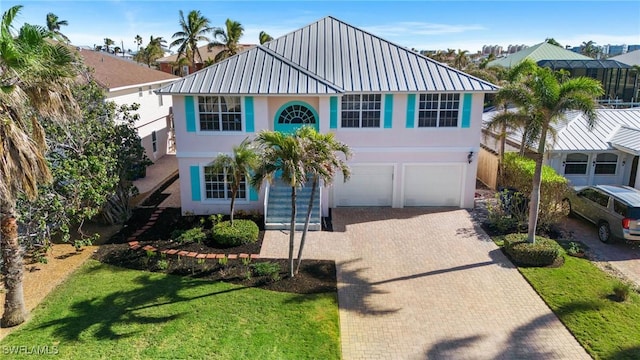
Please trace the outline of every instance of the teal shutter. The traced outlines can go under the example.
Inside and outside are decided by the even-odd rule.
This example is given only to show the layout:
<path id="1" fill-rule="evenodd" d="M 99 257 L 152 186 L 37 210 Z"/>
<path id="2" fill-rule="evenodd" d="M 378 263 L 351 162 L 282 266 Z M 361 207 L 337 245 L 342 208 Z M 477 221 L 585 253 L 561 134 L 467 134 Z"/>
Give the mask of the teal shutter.
<path id="1" fill-rule="evenodd" d="M 406 127 L 407 128 L 413 128 L 415 127 L 414 122 L 415 124 L 415 113 L 416 95 L 414 94 L 409 94 L 407 98 Z"/>
<path id="2" fill-rule="evenodd" d="M 246 128 L 246 132 L 255 132 L 254 119 L 254 106 L 253 97 L 249 96 L 248 96 L 244 98 L 245 100 L 245 112 Z"/>
<path id="3" fill-rule="evenodd" d="M 330 128 L 332 129 L 336 129 L 337 127 L 338 115 L 338 99 L 336 96 L 332 96 L 331 98 L 330 96 Z"/>
<path id="4" fill-rule="evenodd" d="M 393 114 L 393 95 L 391 94 L 385 94 L 384 108 L 384 128 L 392 128 Z"/>
<path id="5" fill-rule="evenodd" d="M 185 104 L 186 127 L 187 132 L 195 132 L 196 130 L 195 109 L 193 96 L 185 96 L 184 104 Z"/>
<path id="6" fill-rule="evenodd" d="M 201 201 L 200 175 L 200 167 L 196 165 L 192 166 L 190 166 L 190 175 L 191 187 L 192 201 Z"/>
<path id="7" fill-rule="evenodd" d="M 470 126 L 471 116 L 472 98 L 472 94 L 467 93 L 463 95 L 463 103 L 462 114 L 461 127 L 464 128 L 469 128 Z"/>
<path id="8" fill-rule="evenodd" d="M 259 196 L 258 192 L 254 187 L 250 186 L 249 196 L 249 200 L 252 201 L 257 201 L 259 200 Z"/>

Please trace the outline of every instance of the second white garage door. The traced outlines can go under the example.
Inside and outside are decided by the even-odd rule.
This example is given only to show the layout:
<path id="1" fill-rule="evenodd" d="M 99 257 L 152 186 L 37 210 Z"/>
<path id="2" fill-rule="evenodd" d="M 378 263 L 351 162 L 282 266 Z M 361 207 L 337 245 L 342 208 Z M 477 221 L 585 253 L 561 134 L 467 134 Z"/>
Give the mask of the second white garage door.
<path id="1" fill-rule="evenodd" d="M 351 165 L 351 178 L 345 184 L 341 176 L 337 176 L 334 182 L 334 206 L 391 206 L 393 195 L 393 175 L 394 169 L 393 165 Z"/>
<path id="2" fill-rule="evenodd" d="M 453 164 L 445 165 L 435 164 L 433 165 L 406 165 L 404 175 L 404 206 L 460 206 L 463 176 L 462 165 Z"/>

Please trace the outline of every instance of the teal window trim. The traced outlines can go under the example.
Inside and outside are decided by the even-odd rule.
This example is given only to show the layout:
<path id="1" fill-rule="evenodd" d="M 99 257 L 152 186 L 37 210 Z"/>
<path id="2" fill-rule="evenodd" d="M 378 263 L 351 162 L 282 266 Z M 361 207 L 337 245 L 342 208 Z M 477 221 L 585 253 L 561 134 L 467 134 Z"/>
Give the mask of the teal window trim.
<path id="1" fill-rule="evenodd" d="M 315 124 L 294 124 L 301 126 L 308 125 L 313 127 L 317 131 L 319 130 L 319 126 L 320 118 L 315 108 L 311 105 L 305 102 L 294 100 L 296 101 L 291 101 L 284 104 L 278 109 L 275 115 L 274 120 L 274 129 L 278 130 L 279 121 L 280 115 L 281 117 L 283 111 L 290 106 L 296 105 L 300 105 L 305 107 L 309 109 L 313 115 L 315 119 Z M 282 125 L 284 124 L 279 124 Z"/>
<path id="2" fill-rule="evenodd" d="M 384 109 L 384 128 L 392 128 L 393 118 L 393 95 L 391 94 L 385 94 Z"/>
<path id="3" fill-rule="evenodd" d="M 259 194 L 257 188 L 256 190 L 253 186 L 247 185 L 250 187 L 249 192 L 249 200 L 252 201 L 258 201 L 259 199 Z"/>
<path id="4" fill-rule="evenodd" d="M 337 129 L 338 123 L 338 98 L 337 96 L 333 96 L 331 97 L 330 98 L 330 129 Z"/>
<path id="5" fill-rule="evenodd" d="M 254 108 L 254 101 L 253 97 L 249 96 L 248 96 L 244 98 L 245 112 L 245 128 L 246 132 L 255 132 Z"/>
<path id="6" fill-rule="evenodd" d="M 465 93 L 463 96 L 463 106 L 462 111 L 461 128 L 468 128 L 470 127 L 471 117 L 472 99 L 473 95 L 469 93 Z"/>
<path id="7" fill-rule="evenodd" d="M 414 128 L 415 126 L 415 118 L 416 98 L 416 94 L 408 94 L 407 98 L 406 127 L 407 128 Z"/>
<path id="8" fill-rule="evenodd" d="M 185 108 L 186 126 L 186 132 L 196 132 L 196 124 L 195 111 L 194 100 L 193 96 L 185 96 L 184 101 Z"/>
<path id="9" fill-rule="evenodd" d="M 201 197 L 200 176 L 200 166 L 196 165 L 192 165 L 190 168 L 190 177 L 191 187 L 192 201 L 201 201 Z"/>

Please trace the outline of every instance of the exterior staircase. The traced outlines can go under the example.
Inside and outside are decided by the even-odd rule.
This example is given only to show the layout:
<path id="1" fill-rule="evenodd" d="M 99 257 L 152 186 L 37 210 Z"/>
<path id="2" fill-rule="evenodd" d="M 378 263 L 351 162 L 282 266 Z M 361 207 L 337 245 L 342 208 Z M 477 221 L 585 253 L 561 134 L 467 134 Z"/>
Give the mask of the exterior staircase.
<path id="1" fill-rule="evenodd" d="M 265 230 L 286 230 L 290 229 L 291 211 L 291 187 L 276 179 L 272 184 L 268 185 L 265 201 Z M 303 187 L 297 189 L 296 194 L 297 213 L 296 218 L 296 230 L 301 230 L 304 228 L 311 190 L 312 181 L 310 181 Z M 314 197 L 314 203 L 310 221 L 309 230 L 317 231 L 321 230 L 321 216 L 320 193 L 323 188 L 317 187 Z"/>

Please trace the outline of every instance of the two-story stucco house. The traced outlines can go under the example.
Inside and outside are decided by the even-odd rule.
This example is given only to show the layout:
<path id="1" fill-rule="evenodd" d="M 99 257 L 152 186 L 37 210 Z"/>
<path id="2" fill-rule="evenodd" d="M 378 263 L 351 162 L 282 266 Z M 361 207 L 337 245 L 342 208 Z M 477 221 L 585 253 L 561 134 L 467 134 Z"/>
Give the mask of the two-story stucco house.
<path id="1" fill-rule="evenodd" d="M 155 161 L 166 154 L 173 136 L 171 132 L 172 127 L 171 120 L 172 97 L 154 93 L 154 91 L 180 77 L 165 73 L 107 53 L 81 49 L 79 53 L 87 66 L 93 69 L 93 79 L 104 89 L 107 100 L 112 101 L 119 105 L 130 105 L 136 102 L 141 107 L 136 111 L 140 118 L 135 125 L 147 155 L 151 161 Z"/>
<path id="2" fill-rule="evenodd" d="M 265 129 L 289 132 L 302 125 L 311 125 L 321 132 L 334 132 L 337 138 L 351 147 L 355 155 L 349 161 L 353 176 L 346 184 L 339 178 L 330 186 L 321 188 L 318 207 L 326 215 L 329 208 L 347 206 L 384 206 L 400 208 L 410 206 L 448 206 L 468 208 L 473 206 L 479 144 L 481 133 L 484 93 L 495 92 L 497 87 L 331 17 L 326 17 L 307 26 L 183 78 L 161 89 L 159 93 L 173 95 L 183 213 L 207 214 L 228 212 L 228 186 L 224 174 L 216 174 L 207 166 L 218 153 L 230 153 L 233 146 Z M 236 208 L 264 211 L 268 223 L 285 221 L 271 218 L 277 184 L 267 185 L 257 191 L 245 184 Z"/>

